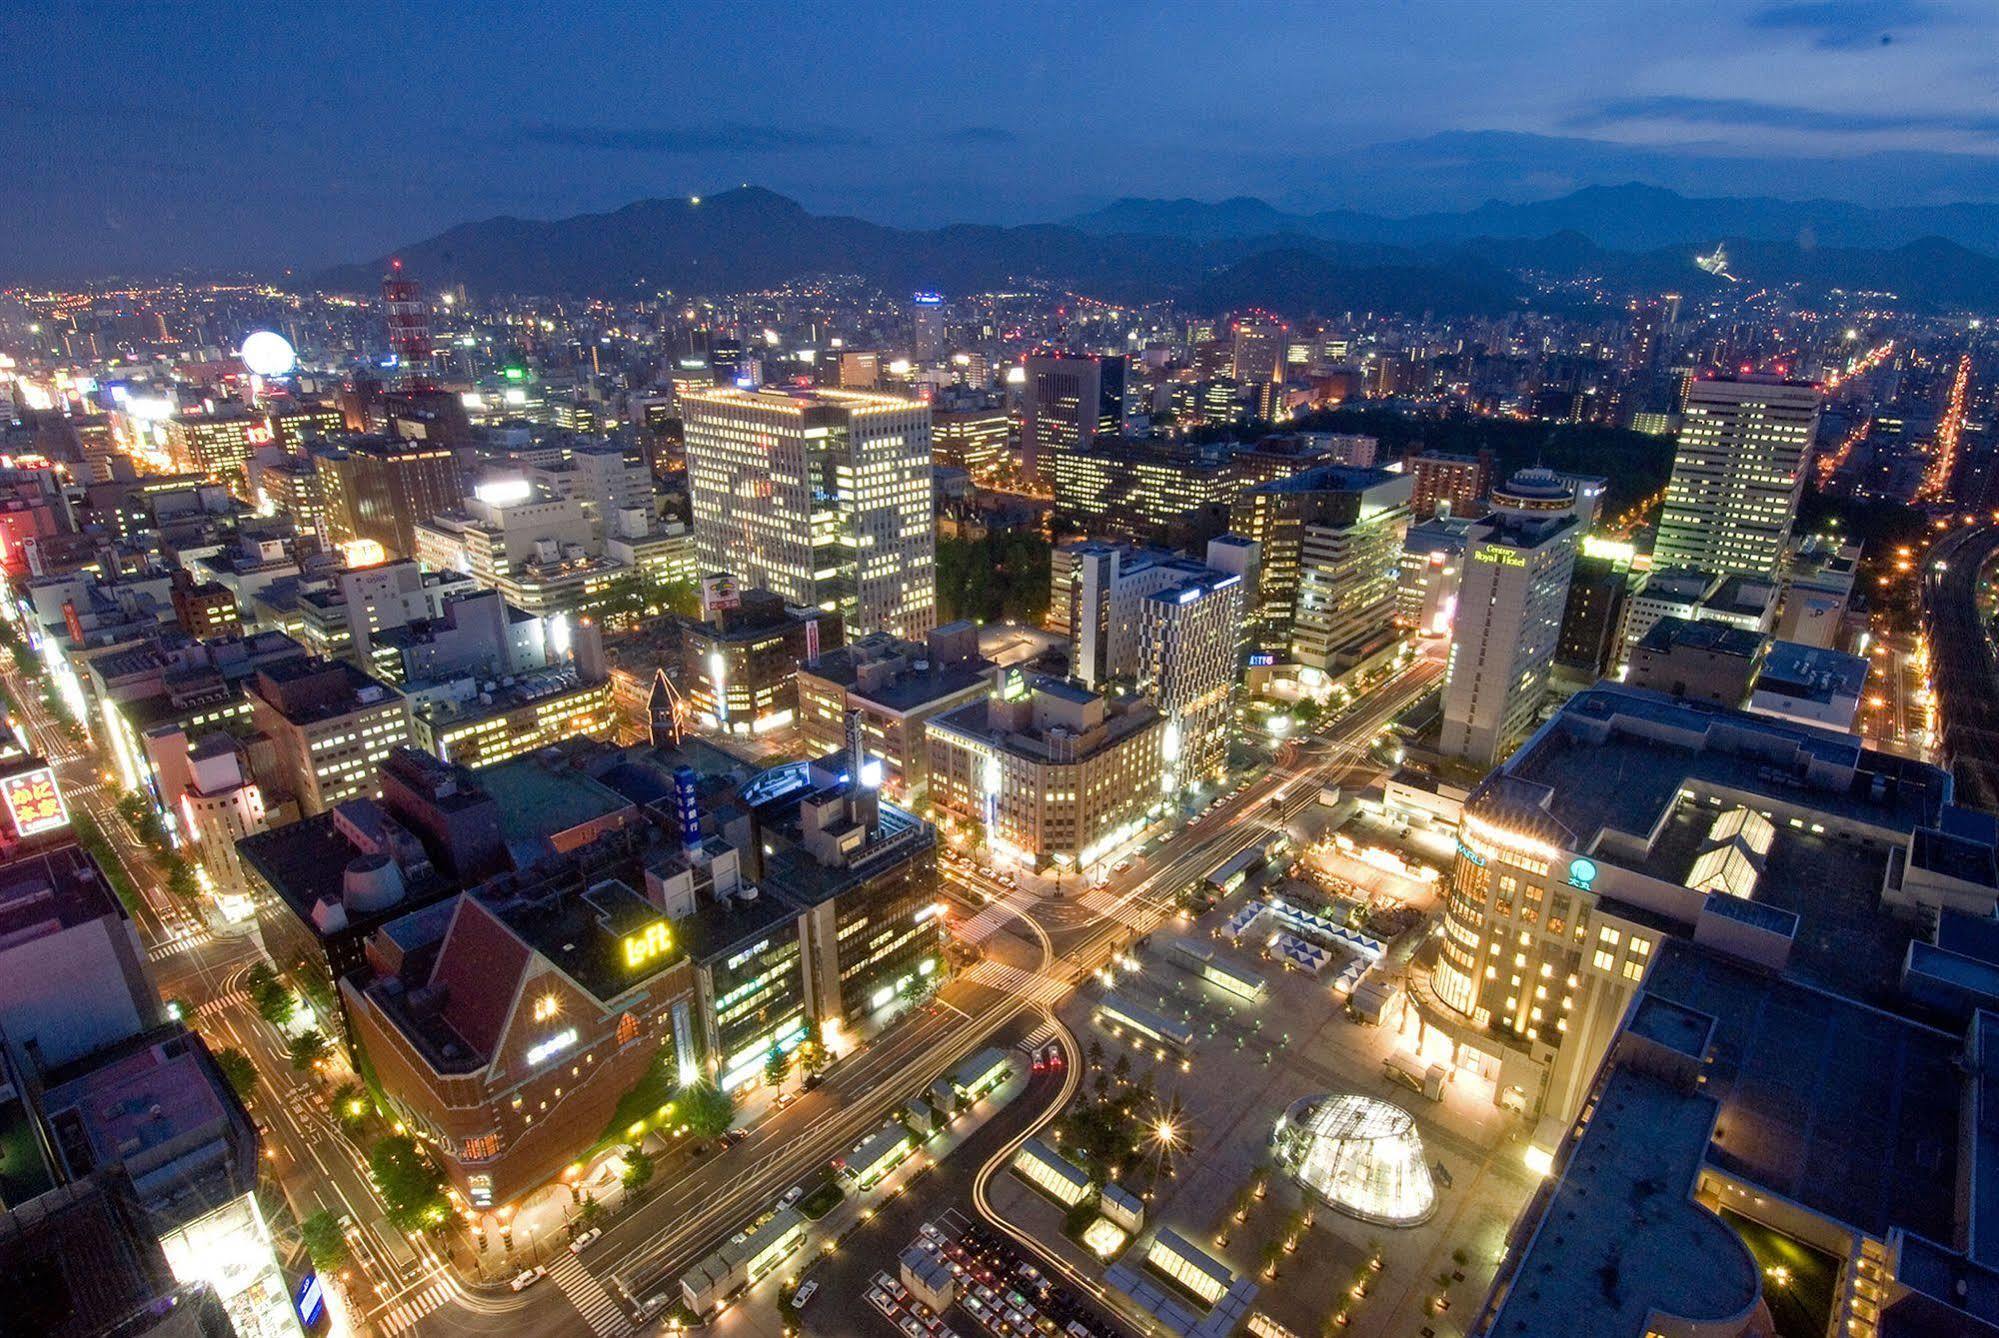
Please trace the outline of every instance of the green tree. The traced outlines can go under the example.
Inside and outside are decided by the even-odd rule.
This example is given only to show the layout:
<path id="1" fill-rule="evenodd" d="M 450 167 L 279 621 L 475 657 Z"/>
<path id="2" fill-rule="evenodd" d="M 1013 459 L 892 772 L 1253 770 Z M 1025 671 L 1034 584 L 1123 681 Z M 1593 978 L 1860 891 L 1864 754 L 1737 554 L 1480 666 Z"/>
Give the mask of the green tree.
<path id="1" fill-rule="evenodd" d="M 296 1001 L 293 995 L 281 985 L 274 982 L 251 992 L 259 1014 L 273 1026 L 282 1028 L 290 1022 L 296 1012 Z"/>
<path id="2" fill-rule="evenodd" d="M 782 1084 L 789 1068 L 788 1057 L 774 1046 L 767 1055 L 762 1077 L 766 1085 L 775 1088 Z"/>
<path id="3" fill-rule="evenodd" d="M 291 1037 L 287 1049 L 292 1067 L 303 1072 L 327 1054 L 329 1045 L 325 1035 L 316 1029 L 309 1029 Z"/>
<path id="4" fill-rule="evenodd" d="M 636 1192 L 650 1181 L 656 1170 L 653 1158 L 640 1147 L 635 1144 L 628 1147 L 624 1154 L 625 1168 L 621 1176 L 621 1183 L 628 1192 Z"/>
<path id="5" fill-rule="evenodd" d="M 337 1219 L 329 1210 L 320 1209 L 299 1222 L 301 1238 L 316 1269 L 323 1274 L 336 1272 L 346 1265 L 350 1256 L 349 1244 Z"/>
<path id="6" fill-rule="evenodd" d="M 579 1220 L 583 1229 L 587 1230 L 597 1225 L 606 1215 L 607 1211 L 594 1196 L 586 1193 L 579 1207 Z"/>
<path id="7" fill-rule="evenodd" d="M 193 867 L 185 858 L 175 854 L 166 856 L 163 862 L 166 872 L 166 886 L 173 895 L 185 900 L 190 900 L 199 896 L 201 888 Z"/>
<path id="8" fill-rule="evenodd" d="M 381 1139 L 370 1153 L 370 1175 L 384 1202 L 388 1221 L 399 1230 L 407 1232 L 426 1230 L 444 1222 L 449 1215 L 449 1203 L 445 1196 L 443 1176 L 414 1140 L 404 1135 L 391 1135 Z"/>
<path id="9" fill-rule="evenodd" d="M 371 1105 L 366 1092 L 359 1082 L 349 1081 L 337 1088 L 332 1097 L 332 1107 L 336 1116 L 350 1133 L 364 1126 Z"/>
<path id="10" fill-rule="evenodd" d="M 222 1074 L 240 1099 L 248 1102 L 254 1091 L 257 1079 L 257 1071 L 255 1065 L 242 1050 L 233 1048 L 221 1048 L 213 1051 L 212 1055 Z"/>
<path id="11" fill-rule="evenodd" d="M 733 1099 L 712 1083 L 702 1082 L 683 1089 L 677 1100 L 680 1117 L 697 1136 L 708 1138 L 718 1137 L 728 1129 L 733 1121 L 735 1112 Z"/>

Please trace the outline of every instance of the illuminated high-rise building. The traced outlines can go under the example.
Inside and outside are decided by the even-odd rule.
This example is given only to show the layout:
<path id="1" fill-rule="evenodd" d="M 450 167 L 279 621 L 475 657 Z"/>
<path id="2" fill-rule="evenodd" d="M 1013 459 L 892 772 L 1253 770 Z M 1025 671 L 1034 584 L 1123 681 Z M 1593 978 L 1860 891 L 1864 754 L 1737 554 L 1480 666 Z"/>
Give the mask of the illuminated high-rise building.
<path id="1" fill-rule="evenodd" d="M 1252 316 L 1238 320 L 1232 324 L 1231 377 L 1239 383 L 1269 382 L 1280 378 L 1286 346 L 1289 342 L 1289 326 L 1273 319 Z"/>
<path id="2" fill-rule="evenodd" d="M 704 571 L 732 571 L 744 586 L 770 590 L 789 604 L 837 611 L 856 632 L 887 631 L 906 639 L 922 638 L 936 623 L 930 408 L 924 403 L 886 395 L 823 389 L 799 394 L 719 388 L 683 396 L 688 480 L 697 554 Z"/>
<path id="3" fill-rule="evenodd" d="M 1818 423 L 1822 395 L 1816 385 L 1766 378 L 1696 380 L 1688 387 L 1673 469 L 1661 517 L 1653 561 L 1655 568 L 1675 566 L 1772 580 L 1777 574 L 1803 488 L 1804 466 Z"/>
<path id="4" fill-rule="evenodd" d="M 415 553 L 415 526 L 460 506 L 465 489 L 454 452 L 446 446 L 379 436 L 357 436 L 313 453 L 324 514 L 326 546 L 343 549 L 358 543 L 368 550 L 353 557 L 357 565 L 383 556 L 408 557 Z"/>
<path id="5" fill-rule="evenodd" d="M 1047 352 L 1025 358 L 1026 388 L 1022 443 L 1024 468 L 1031 478 L 1044 477 L 1056 452 L 1087 452 L 1099 435 L 1114 435 L 1123 429 L 1126 370 L 1124 358 Z"/>
<path id="6" fill-rule="evenodd" d="M 911 300 L 912 349 L 915 362 L 922 366 L 934 363 L 943 351 L 946 333 L 944 301 L 942 295 L 931 290 L 915 293 Z"/>
<path id="7" fill-rule="evenodd" d="M 1377 648 L 1392 631 L 1398 603 L 1401 552 L 1409 521 L 1410 477 L 1388 471 L 1333 464 L 1320 466 L 1241 492 L 1231 510 L 1230 530 L 1260 545 L 1256 601 L 1249 613 L 1250 646 L 1318 670 L 1344 671 Z"/>
<path id="8" fill-rule="evenodd" d="M 1549 470 L 1524 470 L 1493 494 L 1493 512 L 1468 532 L 1444 691 L 1440 751 L 1484 767 L 1496 762 L 1526 735 L 1539 708 L 1559 640 L 1581 529 L 1574 512 L 1574 492 Z"/>

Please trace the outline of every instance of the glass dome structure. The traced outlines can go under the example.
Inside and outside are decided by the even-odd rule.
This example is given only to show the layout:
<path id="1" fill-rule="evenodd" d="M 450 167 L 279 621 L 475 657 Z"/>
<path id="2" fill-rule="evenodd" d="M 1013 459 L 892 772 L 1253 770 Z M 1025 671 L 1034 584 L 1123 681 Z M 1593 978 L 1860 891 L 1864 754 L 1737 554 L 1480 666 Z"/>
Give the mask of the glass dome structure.
<path id="1" fill-rule="evenodd" d="M 1434 1181 L 1412 1115 L 1393 1104 L 1355 1093 L 1302 1099 L 1292 1105 L 1278 1121 L 1271 1138 L 1274 1157 L 1301 1185 L 1336 1209 L 1368 1223 L 1397 1227 L 1415 1226 L 1429 1219 L 1437 1205 Z"/>

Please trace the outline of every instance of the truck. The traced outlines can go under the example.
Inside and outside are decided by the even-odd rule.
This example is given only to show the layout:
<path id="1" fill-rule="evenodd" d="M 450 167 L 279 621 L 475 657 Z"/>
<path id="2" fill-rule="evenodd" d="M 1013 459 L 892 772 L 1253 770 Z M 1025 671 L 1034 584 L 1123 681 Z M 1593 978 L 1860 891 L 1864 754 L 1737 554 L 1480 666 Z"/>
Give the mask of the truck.
<path id="1" fill-rule="evenodd" d="M 1383 1061 L 1384 1072 L 1387 1077 L 1408 1087 L 1432 1101 L 1442 1101 L 1450 1070 L 1444 1065 L 1425 1062 L 1421 1057 L 1397 1049 Z"/>

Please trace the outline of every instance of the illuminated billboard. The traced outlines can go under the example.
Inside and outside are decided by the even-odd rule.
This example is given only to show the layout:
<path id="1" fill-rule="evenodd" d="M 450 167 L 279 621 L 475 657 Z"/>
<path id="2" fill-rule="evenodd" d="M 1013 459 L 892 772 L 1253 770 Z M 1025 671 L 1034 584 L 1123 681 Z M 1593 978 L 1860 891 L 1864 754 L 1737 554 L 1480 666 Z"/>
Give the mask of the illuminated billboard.
<path id="1" fill-rule="evenodd" d="M 653 922 L 640 930 L 626 936 L 622 941 L 624 961 L 628 968 L 637 968 L 669 953 L 673 946 L 670 927 L 665 920 Z"/>
<path id="2" fill-rule="evenodd" d="M 23 838 L 66 827 L 70 820 L 52 769 L 42 767 L 0 778 L 0 800 L 4 800 L 8 815 L 17 835 Z"/>

